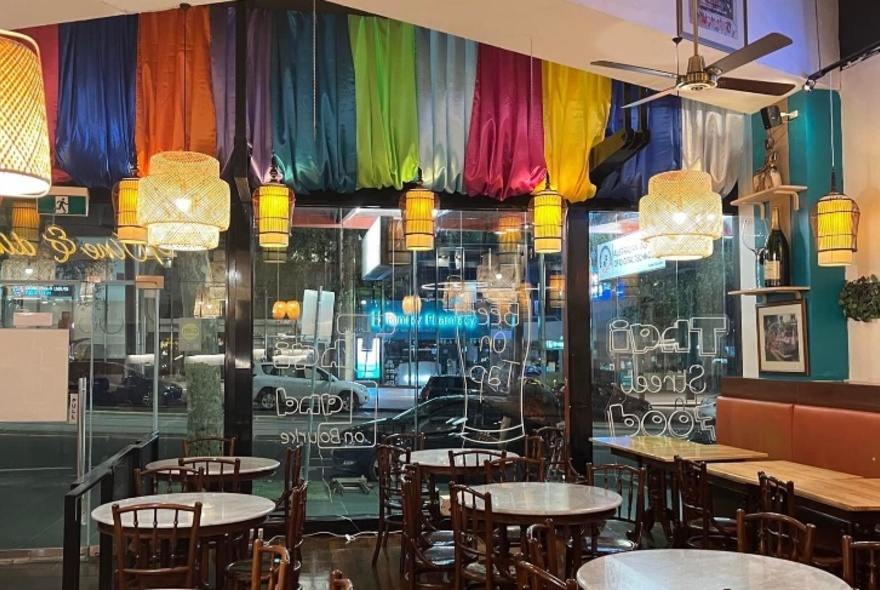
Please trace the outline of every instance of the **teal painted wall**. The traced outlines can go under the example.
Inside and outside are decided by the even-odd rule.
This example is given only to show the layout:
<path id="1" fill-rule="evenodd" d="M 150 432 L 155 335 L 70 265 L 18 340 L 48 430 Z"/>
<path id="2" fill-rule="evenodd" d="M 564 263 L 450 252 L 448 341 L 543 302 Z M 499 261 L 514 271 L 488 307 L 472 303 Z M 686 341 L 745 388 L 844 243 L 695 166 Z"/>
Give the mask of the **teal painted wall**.
<path id="1" fill-rule="evenodd" d="M 800 207 L 793 219 L 790 240 L 792 252 L 792 278 L 795 285 L 809 286 L 811 290 L 805 297 L 807 304 L 807 335 L 809 346 L 810 375 L 801 378 L 805 380 L 843 380 L 849 378 L 849 360 L 847 322 L 838 305 L 839 294 L 845 279 L 845 268 L 818 267 L 810 221 L 810 212 L 816 202 L 830 191 L 831 155 L 831 129 L 829 91 L 815 90 L 811 92 L 799 92 L 788 99 L 788 111 L 798 110 L 798 118 L 788 123 L 790 183 L 809 187 L 800 196 Z M 832 92 L 835 132 L 834 145 L 839 187 L 843 191 L 842 164 L 842 140 L 840 128 L 840 105 L 838 93 Z M 763 164 L 765 132 L 759 114 L 752 116 L 753 158 L 755 170 Z M 761 373 L 761 377 L 799 378 L 794 376 L 780 376 Z"/>

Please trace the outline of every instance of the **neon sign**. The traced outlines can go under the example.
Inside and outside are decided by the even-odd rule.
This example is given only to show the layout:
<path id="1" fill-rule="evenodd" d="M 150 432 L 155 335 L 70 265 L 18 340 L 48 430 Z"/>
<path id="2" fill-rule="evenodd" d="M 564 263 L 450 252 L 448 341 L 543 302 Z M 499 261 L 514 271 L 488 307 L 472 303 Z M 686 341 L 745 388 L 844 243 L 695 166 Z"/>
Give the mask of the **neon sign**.
<path id="1" fill-rule="evenodd" d="M 64 229 L 56 225 L 49 225 L 42 235 L 42 243 L 49 247 L 53 253 L 54 260 L 58 263 L 67 263 L 75 254 L 80 253 L 92 260 L 124 260 L 128 258 L 140 262 L 144 262 L 151 258 L 161 262 L 170 256 L 171 252 L 163 249 L 150 246 L 135 247 L 120 242 L 115 238 L 110 238 L 101 243 L 81 242 L 69 237 Z M 0 255 L 26 256 L 31 257 L 38 255 L 36 245 L 18 236 L 16 232 L 4 233 L 0 231 Z"/>

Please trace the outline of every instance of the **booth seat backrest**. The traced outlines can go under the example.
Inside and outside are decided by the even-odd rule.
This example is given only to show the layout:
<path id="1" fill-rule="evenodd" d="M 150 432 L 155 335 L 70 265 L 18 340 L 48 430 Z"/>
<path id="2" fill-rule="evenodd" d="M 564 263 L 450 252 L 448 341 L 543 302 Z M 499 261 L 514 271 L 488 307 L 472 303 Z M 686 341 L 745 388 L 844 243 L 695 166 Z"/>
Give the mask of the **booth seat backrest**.
<path id="1" fill-rule="evenodd" d="M 716 431 L 716 439 L 719 444 L 765 452 L 771 460 L 793 460 L 793 416 L 794 404 L 761 401 L 720 396 L 717 400 Z"/>
<path id="2" fill-rule="evenodd" d="M 853 474 L 868 478 L 880 478 L 880 413 L 802 405 L 798 404 L 794 406 L 793 423 L 793 443 L 794 461 L 819 467 Z"/>

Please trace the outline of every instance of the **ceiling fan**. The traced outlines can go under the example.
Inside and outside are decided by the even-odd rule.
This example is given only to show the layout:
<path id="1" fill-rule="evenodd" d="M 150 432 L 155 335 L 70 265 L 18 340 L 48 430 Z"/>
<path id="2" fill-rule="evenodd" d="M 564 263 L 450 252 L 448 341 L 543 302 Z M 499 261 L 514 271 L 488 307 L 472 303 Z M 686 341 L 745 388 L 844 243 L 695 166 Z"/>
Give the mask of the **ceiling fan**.
<path id="1" fill-rule="evenodd" d="M 686 73 L 680 74 L 644 67 L 602 60 L 592 62 L 592 65 L 665 77 L 675 80 L 675 85 L 667 89 L 626 105 L 622 108 L 634 107 L 680 91 L 701 91 L 715 88 L 776 96 L 781 96 L 796 88 L 794 84 L 763 81 L 728 77 L 723 75 L 792 44 L 792 39 L 779 33 L 771 33 L 707 66 L 704 59 L 699 53 L 698 20 L 698 0 L 690 0 L 693 7 L 693 32 L 694 53 L 689 59 Z M 676 44 L 682 39 L 676 38 Z"/>

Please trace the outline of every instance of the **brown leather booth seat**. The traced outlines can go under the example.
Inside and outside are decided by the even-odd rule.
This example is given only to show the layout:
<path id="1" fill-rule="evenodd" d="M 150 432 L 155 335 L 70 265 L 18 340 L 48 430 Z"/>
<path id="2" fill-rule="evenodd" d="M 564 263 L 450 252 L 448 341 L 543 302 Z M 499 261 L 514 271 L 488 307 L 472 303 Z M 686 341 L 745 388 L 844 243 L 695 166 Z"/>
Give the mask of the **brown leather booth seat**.
<path id="1" fill-rule="evenodd" d="M 717 400 L 716 439 L 718 443 L 767 453 L 772 460 L 786 460 L 804 462 L 794 458 L 793 443 L 793 418 L 794 404 L 760 401 L 720 396 Z"/>
<path id="2" fill-rule="evenodd" d="M 793 461 L 870 478 L 880 478 L 880 413 L 812 406 L 798 404 L 794 406 L 793 421 Z"/>

